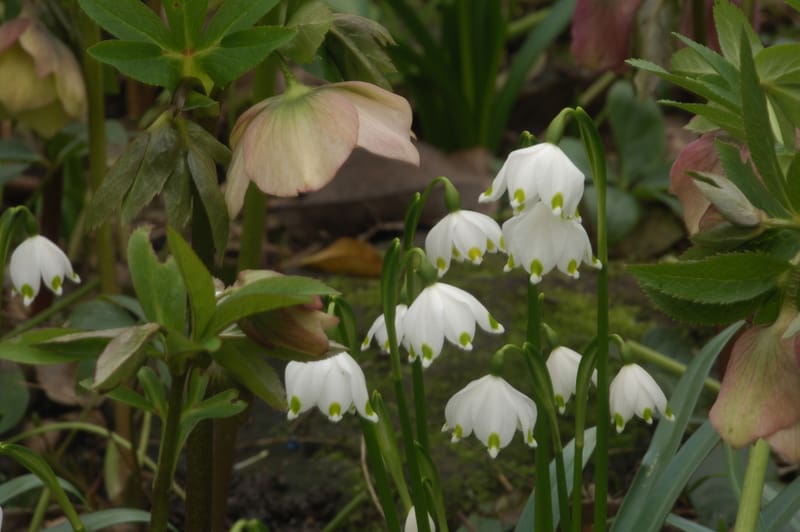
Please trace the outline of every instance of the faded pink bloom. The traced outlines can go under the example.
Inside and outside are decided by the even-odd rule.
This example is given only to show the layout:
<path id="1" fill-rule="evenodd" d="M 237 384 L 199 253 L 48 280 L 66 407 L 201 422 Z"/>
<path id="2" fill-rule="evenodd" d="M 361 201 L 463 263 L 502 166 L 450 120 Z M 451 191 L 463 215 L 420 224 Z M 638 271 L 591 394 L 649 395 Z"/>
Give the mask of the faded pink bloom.
<path id="1" fill-rule="evenodd" d="M 630 45 L 633 21 L 641 0 L 578 0 L 574 13 L 571 31 L 572 40 L 571 51 L 578 64 L 594 69 L 621 71 L 625 69 L 625 61 L 630 55 Z"/>
<path id="2" fill-rule="evenodd" d="M 0 118 L 11 118 L 28 125 L 44 137 L 51 137 L 72 119 L 83 118 L 86 110 L 86 92 L 80 66 L 69 48 L 50 33 L 43 24 L 24 15 L 0 25 L 0 72 L 4 81 L 0 86 Z"/>
<path id="3" fill-rule="evenodd" d="M 234 150 L 227 178 L 226 201 L 231 218 L 235 217 L 241 208 L 248 185 L 252 181 L 265 193 L 286 197 L 321 188 L 333 179 L 337 171 L 357 146 L 379 155 L 419 165 L 419 154 L 410 140 L 412 115 L 410 106 L 404 98 L 369 83 L 355 81 L 329 84 L 314 88 L 292 83 L 284 93 L 258 103 L 240 116 L 231 134 L 231 144 Z"/>
<path id="4" fill-rule="evenodd" d="M 800 438 L 797 427 L 800 419 L 800 336 L 797 325 L 798 311 L 791 306 L 786 306 L 772 325 L 750 327 L 735 341 L 718 397 L 709 414 L 710 420 L 725 441 L 735 447 L 745 446 L 760 438 L 774 438 L 773 444 L 781 448 Z M 795 458 L 800 458 L 795 448 L 791 453 L 783 452 Z"/>
<path id="5" fill-rule="evenodd" d="M 716 133 L 708 133 L 687 145 L 679 154 L 672 166 L 670 173 L 670 184 L 669 191 L 677 196 L 682 206 L 685 225 L 690 235 L 696 234 L 700 229 L 701 220 L 711 211 L 715 211 L 710 202 L 701 192 L 694 180 L 689 174 L 690 171 L 722 174 L 723 172 L 715 147 Z"/>
<path id="6" fill-rule="evenodd" d="M 771 447 L 784 461 L 794 464 L 800 464 L 800 422 L 790 427 L 776 432 L 767 438 L 767 440 Z"/>

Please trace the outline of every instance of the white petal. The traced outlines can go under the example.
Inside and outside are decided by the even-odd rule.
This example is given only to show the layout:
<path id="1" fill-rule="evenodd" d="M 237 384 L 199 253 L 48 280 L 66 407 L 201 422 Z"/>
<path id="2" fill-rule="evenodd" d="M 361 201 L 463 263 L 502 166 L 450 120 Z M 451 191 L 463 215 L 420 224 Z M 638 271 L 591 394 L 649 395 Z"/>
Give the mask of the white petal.
<path id="1" fill-rule="evenodd" d="M 349 380 L 352 402 L 359 413 L 364 418 L 374 422 L 378 422 L 378 417 L 372 410 L 368 411 L 367 407 L 369 400 L 369 396 L 363 371 L 356 361 L 348 354 L 344 352 L 334 357 L 334 361 L 347 376 Z"/>
<path id="2" fill-rule="evenodd" d="M 36 237 L 32 237 L 27 239 L 18 246 L 12 254 L 9 265 L 9 269 L 10 275 L 15 291 L 23 295 L 25 306 L 29 305 L 39 292 L 41 281 L 40 255 Z"/>
<path id="3" fill-rule="evenodd" d="M 438 283 L 443 293 L 450 299 L 458 302 L 468 308 L 477 324 L 485 331 L 490 333 L 499 334 L 504 332 L 503 326 L 496 321 L 490 314 L 486 308 L 473 296 L 468 292 L 454 286 L 443 283 Z"/>
<path id="4" fill-rule="evenodd" d="M 408 309 L 403 320 L 404 341 L 413 351 L 415 355 L 421 357 L 423 367 L 428 367 L 433 360 L 438 357 L 443 346 L 444 336 L 444 306 L 435 289 L 428 287 L 421 292 Z"/>
<path id="5" fill-rule="evenodd" d="M 488 189 L 484 192 L 480 194 L 479 199 L 480 204 L 498 200 L 506 190 L 506 176 L 508 161 L 508 159 L 501 168 L 497 175 Z"/>
<path id="6" fill-rule="evenodd" d="M 425 253 L 429 260 L 437 269 L 440 278 L 449 268 L 452 252 L 453 243 L 452 239 L 454 214 L 452 213 L 446 216 L 436 224 L 431 229 L 426 236 L 425 243 Z"/>

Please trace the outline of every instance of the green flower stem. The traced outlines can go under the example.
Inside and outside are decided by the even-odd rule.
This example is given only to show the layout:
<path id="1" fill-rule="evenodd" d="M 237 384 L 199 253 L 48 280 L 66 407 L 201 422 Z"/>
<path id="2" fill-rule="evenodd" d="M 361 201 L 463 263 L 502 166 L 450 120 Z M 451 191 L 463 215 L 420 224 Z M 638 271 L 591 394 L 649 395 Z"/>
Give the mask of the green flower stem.
<path id="1" fill-rule="evenodd" d="M 592 342 L 587 348 L 583 350 L 584 354 L 580 363 L 576 380 L 575 407 L 575 442 L 572 501 L 572 532 L 580 532 L 582 528 L 582 495 L 583 451 L 585 444 L 585 436 L 584 432 L 588 407 L 588 393 L 596 358 L 596 342 Z"/>
<path id="2" fill-rule="evenodd" d="M 414 403 L 415 417 L 417 432 L 416 434 L 418 443 L 426 453 L 430 454 L 430 448 L 427 424 L 426 401 L 424 382 L 423 369 L 420 355 L 412 362 L 412 384 L 414 396 Z"/>
<path id="3" fill-rule="evenodd" d="M 739 532 L 751 532 L 755 530 L 760 511 L 764 482 L 770 455 L 769 444 L 763 439 L 758 439 L 751 448 L 744 480 L 734 531 Z"/>
<path id="4" fill-rule="evenodd" d="M 367 501 L 368 497 L 366 490 L 361 489 L 334 517 L 323 529 L 323 532 L 332 532 L 343 526 L 350 515 L 360 506 Z M 397 529 L 399 531 L 399 524 Z"/>
<path id="5" fill-rule="evenodd" d="M 96 191 L 103 182 L 106 171 L 105 114 L 103 67 L 86 50 L 92 45 L 100 41 L 101 36 L 99 27 L 81 10 L 80 15 L 80 29 L 83 40 L 83 60 L 88 102 L 89 172 L 89 182 L 92 193 Z M 102 293 L 110 294 L 118 293 L 119 289 L 116 274 L 115 248 L 110 225 L 104 222 L 95 232 L 95 244 Z"/>
<path id="6" fill-rule="evenodd" d="M 247 401 L 248 405 L 246 409 L 235 416 L 213 420 L 213 453 L 210 458 L 212 466 L 211 507 L 211 531 L 216 532 L 226 531 L 227 505 L 235 457 L 236 445 L 240 429 L 250 417 L 253 403 L 252 393 L 248 390 L 239 387 L 239 399 Z"/>
<path id="7" fill-rule="evenodd" d="M 32 513 L 31 520 L 28 528 L 29 532 L 37 532 L 41 530 L 45 515 L 47 511 L 50 500 L 50 490 L 46 487 L 44 487 L 36 504 Z"/>
<path id="8" fill-rule="evenodd" d="M 682 375 L 685 373 L 687 366 L 653 349 L 634 341 L 628 340 L 626 343 L 631 352 L 637 360 L 645 361 L 657 366 L 662 369 L 676 375 Z M 704 382 L 704 387 L 708 390 L 714 393 L 719 393 L 721 385 L 719 381 L 708 376 Z"/>
<path id="9" fill-rule="evenodd" d="M 174 468 L 179 450 L 179 429 L 183 404 L 187 373 L 182 375 L 172 374 L 172 383 L 169 394 L 167 416 L 162 429 L 158 466 L 154 482 L 151 513 L 151 532 L 167 532 L 168 520 L 170 506 L 169 501 L 169 490 L 172 483 Z"/>
<path id="10" fill-rule="evenodd" d="M 265 227 L 267 204 L 267 198 L 252 181 L 248 187 L 245 197 L 243 209 L 242 230 L 237 268 L 240 271 L 261 267 L 261 254 Z"/>
<path id="11" fill-rule="evenodd" d="M 186 491 L 187 495 L 185 507 L 186 515 L 185 528 L 194 532 L 208 532 L 212 530 L 212 494 L 214 486 L 212 466 L 214 462 L 213 433 L 213 422 L 210 418 L 199 421 L 187 438 L 186 445 Z"/>

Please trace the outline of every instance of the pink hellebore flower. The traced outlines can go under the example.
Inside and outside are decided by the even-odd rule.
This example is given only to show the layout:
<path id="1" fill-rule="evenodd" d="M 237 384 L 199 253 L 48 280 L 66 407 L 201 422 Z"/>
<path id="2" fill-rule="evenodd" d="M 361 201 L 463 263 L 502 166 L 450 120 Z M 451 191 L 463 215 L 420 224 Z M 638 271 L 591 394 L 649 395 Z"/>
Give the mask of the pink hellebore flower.
<path id="1" fill-rule="evenodd" d="M 641 0 L 578 0 L 573 18 L 571 32 L 572 40 L 571 51 L 578 64 L 594 69 L 622 71 L 625 67 L 625 61 L 630 55 L 630 45 L 633 21 Z"/>
<path id="2" fill-rule="evenodd" d="M 357 146 L 382 156 L 419 165 L 419 154 L 410 139 L 412 115 L 409 103 L 403 98 L 372 84 L 354 81 L 329 84 L 313 88 L 292 82 L 283 94 L 265 100 L 253 106 L 240 116 L 231 134 L 233 156 L 227 177 L 226 202 L 232 219 L 240 211 L 248 185 L 252 181 L 265 193 L 286 197 L 321 188 L 333 179 L 337 171 Z"/>
<path id="3" fill-rule="evenodd" d="M 678 198 L 682 206 L 685 225 L 689 235 L 693 235 L 700 231 L 702 221 L 712 207 L 710 201 L 703 195 L 693 179 L 687 172 L 693 171 L 722 174 L 722 167 L 715 148 L 715 142 L 716 134 L 710 133 L 704 135 L 687 145 L 679 154 L 674 162 L 670 172 L 670 184 L 669 191 Z"/>
<path id="4" fill-rule="evenodd" d="M 0 72 L 4 81 L 0 84 L 0 119 L 12 118 L 28 125 L 44 137 L 51 137 L 72 119 L 82 119 L 86 111 L 86 91 L 79 64 L 70 49 L 50 33 L 43 24 L 24 15 L 0 25 Z"/>
<path id="5" fill-rule="evenodd" d="M 780 454 L 796 462 L 800 462 L 800 448 L 795 445 L 800 441 L 800 349 L 800 314 L 793 308 L 783 308 L 776 322 L 768 326 L 753 326 L 744 331 L 734 343 L 718 397 L 709 414 L 710 420 L 725 441 L 735 447 L 742 447 L 760 438 L 767 438 Z"/>

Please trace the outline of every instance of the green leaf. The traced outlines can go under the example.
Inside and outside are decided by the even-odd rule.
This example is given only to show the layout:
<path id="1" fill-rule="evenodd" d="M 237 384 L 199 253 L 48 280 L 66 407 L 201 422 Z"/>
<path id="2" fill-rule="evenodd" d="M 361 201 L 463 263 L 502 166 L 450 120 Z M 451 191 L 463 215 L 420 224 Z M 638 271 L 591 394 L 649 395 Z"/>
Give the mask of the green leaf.
<path id="1" fill-rule="evenodd" d="M 187 162 L 196 190 L 206 212 L 216 250 L 219 257 L 224 253 L 227 243 L 229 227 L 229 219 L 224 197 L 219 186 L 216 167 L 209 153 L 201 150 L 193 144 L 189 149 L 187 157 Z"/>
<path id="2" fill-rule="evenodd" d="M 775 287 L 777 279 L 791 268 L 791 263 L 776 258 L 766 254 L 750 253 L 730 253 L 710 257 L 702 260 L 686 261 L 645 265 L 634 265 L 627 267 L 640 283 L 674 298 L 705 304 L 729 304 L 753 299 L 766 293 Z"/>
<path id="3" fill-rule="evenodd" d="M 763 183 L 752 169 L 749 161 L 743 163 L 739 147 L 732 144 L 718 140 L 714 143 L 726 176 L 745 196 L 752 205 L 763 210 L 770 216 L 779 217 L 787 216 L 787 212 L 777 199 L 765 188 Z"/>
<path id="4" fill-rule="evenodd" d="M 162 264 L 158 260 L 150 244 L 147 229 L 139 229 L 132 234 L 128 243 L 128 259 L 131 276 L 134 287 L 148 321 L 160 324 L 169 330 L 183 331 L 185 324 L 186 289 L 176 263 L 171 258 Z"/>
<path id="5" fill-rule="evenodd" d="M 185 126 L 189 136 L 192 145 L 199 151 L 208 155 L 216 162 L 225 166 L 229 164 L 231 157 L 231 150 L 200 125 L 194 122 L 180 118 Z"/>
<path id="6" fill-rule="evenodd" d="M 29 345 L 24 345 L 12 340 L 7 342 L 0 342 L 0 359 L 6 360 L 23 364 L 38 365 L 59 364 L 89 359 L 93 359 L 100 350 L 96 352 L 89 352 L 85 350 L 78 352 L 66 352 L 62 350 L 55 351 L 41 347 L 36 347 Z"/>
<path id="7" fill-rule="evenodd" d="M 153 369 L 147 366 L 142 366 L 137 373 L 137 378 L 148 401 L 151 405 L 155 412 L 162 420 L 166 418 L 168 407 L 163 383 Z"/>
<path id="8" fill-rule="evenodd" d="M 800 212 L 800 151 L 793 156 L 787 172 L 787 186 L 789 198 L 792 202 L 792 206 L 795 212 Z"/>
<path id="9" fill-rule="evenodd" d="M 333 15 L 326 3 L 320 0 L 289 0 L 285 24 L 287 28 L 296 29 L 297 33 L 289 43 L 282 47 L 281 52 L 292 59 L 300 63 L 312 63 L 317 50 L 322 43 L 327 33 L 333 24 Z"/>
<path id="10" fill-rule="evenodd" d="M 191 179 L 185 159 L 182 157 L 175 160 L 175 167 L 164 185 L 162 192 L 162 199 L 167 214 L 167 218 L 169 225 L 181 229 L 185 227 L 190 219 L 192 214 L 193 202 L 191 184 Z"/>
<path id="11" fill-rule="evenodd" d="M 215 314 L 206 329 L 204 336 L 217 334 L 229 325 L 249 315 L 293 305 L 312 303 L 314 295 L 337 295 L 337 291 L 316 280 L 304 277 L 292 276 L 282 276 L 263 279 L 250 283 L 234 292 L 219 303 Z"/>
<path id="12" fill-rule="evenodd" d="M 212 276 L 192 249 L 174 229 L 168 227 L 167 236 L 169 247 L 181 273 L 188 293 L 192 319 L 192 339 L 198 339 L 200 331 L 204 331 L 215 310 L 216 301 Z"/>
<path id="13" fill-rule="evenodd" d="M 160 193 L 175 167 L 177 159 L 181 157 L 178 133 L 170 121 L 150 131 L 148 142 L 142 162 L 135 175 L 132 186 L 122 202 L 121 217 L 122 223 L 129 224 L 140 211 L 151 202 L 154 197 Z"/>
<path id="14" fill-rule="evenodd" d="M 739 74 L 735 66 L 713 50 L 694 41 L 678 33 L 672 33 L 688 47 L 697 53 L 699 57 L 709 64 L 725 81 L 729 87 L 736 87 L 739 80 Z"/>
<path id="15" fill-rule="evenodd" d="M 138 326 L 129 327 L 110 341 L 97 361 L 92 388 L 99 391 L 104 391 L 112 389 L 135 374 L 147 358 L 145 346 L 160 329 L 160 325 L 156 323 L 149 323 Z"/>
<path id="16" fill-rule="evenodd" d="M 276 410 L 283 411 L 287 410 L 286 394 L 279 378 L 270 364 L 259 355 L 264 349 L 254 346 L 254 351 L 241 349 L 239 343 L 227 342 L 223 341 L 221 348 L 211 355 L 215 361 L 229 372 L 237 382 L 259 397 Z"/>
<path id="17" fill-rule="evenodd" d="M 640 59 L 629 59 L 626 62 L 635 68 L 640 69 L 653 74 L 661 78 L 700 96 L 706 99 L 710 102 L 714 102 L 731 110 L 735 110 L 739 108 L 738 97 L 728 97 L 726 94 L 731 92 L 730 87 L 725 87 L 723 83 L 713 82 L 718 78 L 710 77 L 703 77 L 695 78 L 671 73 L 665 70 L 660 66 L 652 62 Z"/>
<path id="18" fill-rule="evenodd" d="M 764 525 L 764 530 L 782 530 L 785 525 L 791 520 L 797 516 L 798 505 L 800 505 L 800 478 L 795 478 L 789 485 L 780 490 L 777 496 L 764 506 L 761 513 L 761 519 Z"/>
<path id="19" fill-rule="evenodd" d="M 251 27 L 277 4 L 279 0 L 225 0 L 220 6 L 216 13 L 209 23 L 197 49 L 204 49 L 219 41 L 227 34 L 246 29 Z"/>
<path id="20" fill-rule="evenodd" d="M 88 49 L 90 55 L 97 60 L 115 67 L 123 74 L 146 84 L 161 86 L 173 91 L 182 77 L 183 64 L 179 57 L 174 55 L 165 55 L 159 47 L 150 43 L 127 41 L 111 41 L 99 42 Z"/>
<path id="21" fill-rule="evenodd" d="M 238 391 L 234 389 L 229 389 L 197 403 L 192 404 L 183 410 L 181 417 L 180 426 L 181 440 L 185 439 L 197 423 L 205 419 L 225 418 L 234 416 L 242 412 L 247 406 L 246 402 L 238 399 Z"/>
<path id="22" fill-rule="evenodd" d="M 658 309 L 677 321 L 688 323 L 704 325 L 721 325 L 740 319 L 746 318 L 754 313 L 764 300 L 765 296 L 729 304 L 704 304 L 672 297 L 646 285 L 642 285 L 642 289 Z"/>
<path id="23" fill-rule="evenodd" d="M 18 424 L 24 418 L 30 399 L 30 395 L 24 374 L 18 364 L 4 363 L 0 365 L 0 433 L 4 433 Z"/>
<path id="24" fill-rule="evenodd" d="M 784 178 L 780 169 L 775 151 L 775 143 L 770 124 L 765 95 L 762 89 L 756 72 L 751 50 L 745 34 L 741 35 L 741 85 L 742 113 L 747 143 L 750 150 L 750 156 L 765 186 L 784 207 L 789 204 L 786 192 Z"/>
<path id="25" fill-rule="evenodd" d="M 294 30 L 276 26 L 259 26 L 229 34 L 222 39 L 218 46 L 212 47 L 196 54 L 194 60 L 214 81 L 218 85 L 222 86 L 239 77 L 257 65 L 272 52 L 292 39 L 295 34 Z"/>
<path id="26" fill-rule="evenodd" d="M 80 518 L 89 530 L 101 530 L 118 525 L 129 523 L 150 523 L 150 513 L 143 510 L 131 508 L 114 508 L 112 509 L 100 510 L 86 514 L 81 514 Z M 62 523 L 42 530 L 44 532 L 70 532 L 71 529 L 68 523 Z"/>
<path id="27" fill-rule="evenodd" d="M 344 79 L 370 82 L 390 91 L 391 86 L 385 74 L 397 72 L 384 47 L 396 44 L 388 30 L 373 20 L 355 15 L 336 12 L 333 16 L 333 24 L 325 38 L 325 49 Z"/>
<path id="28" fill-rule="evenodd" d="M 105 396 L 119 402 L 130 406 L 142 412 L 154 412 L 153 405 L 144 397 L 127 386 L 119 386 L 104 393 Z M 88 378 L 86 381 L 81 382 L 87 389 L 91 389 L 92 383 Z"/>
<path id="29" fill-rule="evenodd" d="M 183 51 L 177 44 L 168 30 L 163 24 L 157 15 L 144 3 L 139 0 L 79 0 L 80 7 L 96 22 L 102 27 L 120 39 L 130 41 L 136 41 L 152 43 L 162 48 L 179 52 Z"/>
<path id="30" fill-rule="evenodd" d="M 169 0 L 162 3 L 163 8 L 167 16 L 170 29 L 174 39 L 182 49 L 193 49 L 205 22 L 208 0 Z"/>
<path id="31" fill-rule="evenodd" d="M 87 210 L 87 225 L 91 228 L 97 227 L 108 220 L 118 212 L 123 199 L 133 183 L 134 178 L 142 164 L 145 152 L 149 142 L 149 132 L 143 132 L 132 141 L 123 153 L 109 170 L 102 184 L 95 193 Z"/>
<path id="32" fill-rule="evenodd" d="M 760 40 L 752 28 L 749 21 L 739 8 L 730 2 L 716 2 L 713 9 L 714 21 L 721 50 L 726 59 L 738 68 L 740 64 L 741 49 L 739 44 L 743 32 L 746 37 L 753 52 L 758 52 L 762 47 Z"/>
<path id="33" fill-rule="evenodd" d="M 685 103 L 668 100 L 660 100 L 659 103 L 684 110 L 697 115 L 703 117 L 714 124 L 719 128 L 723 129 L 738 139 L 744 139 L 745 135 L 741 122 L 741 118 L 737 113 L 713 103 L 706 104 L 694 103 Z"/>
<path id="34" fill-rule="evenodd" d="M 31 490 L 38 489 L 44 486 L 42 480 L 37 476 L 33 474 L 25 474 L 12 479 L 0 484 L 0 505 L 4 505 L 16 497 Z M 69 482 L 61 478 L 57 478 L 58 483 L 64 490 L 78 499 L 85 504 L 85 499 L 81 493 Z"/>
<path id="35" fill-rule="evenodd" d="M 126 327 L 136 324 L 136 320 L 132 314 L 120 306 L 108 300 L 102 299 L 96 299 L 78 304 L 70 314 L 67 322 L 67 326 L 72 328 L 84 330 L 103 329 L 110 329 Z"/>

